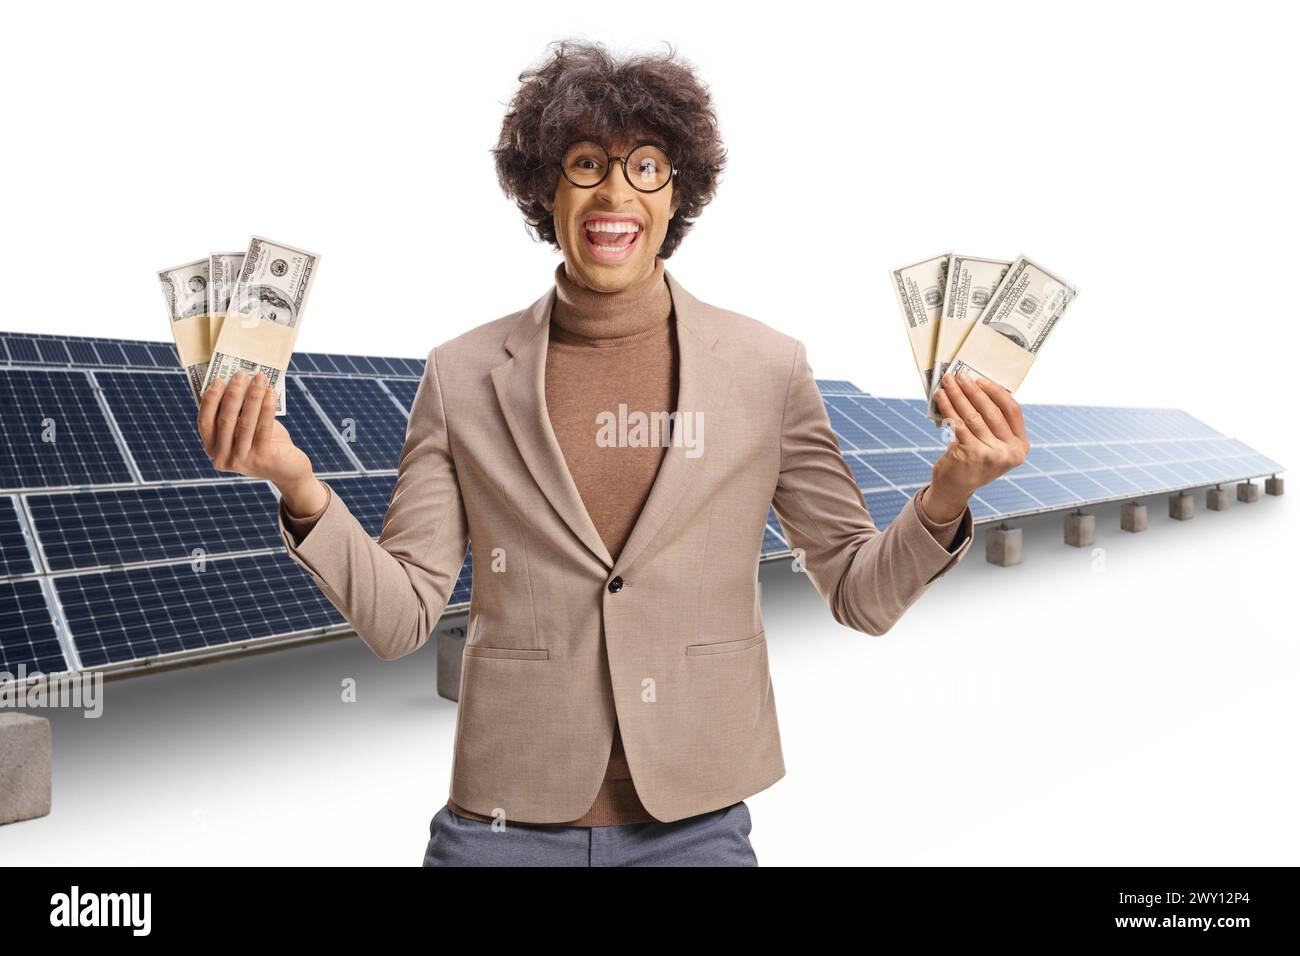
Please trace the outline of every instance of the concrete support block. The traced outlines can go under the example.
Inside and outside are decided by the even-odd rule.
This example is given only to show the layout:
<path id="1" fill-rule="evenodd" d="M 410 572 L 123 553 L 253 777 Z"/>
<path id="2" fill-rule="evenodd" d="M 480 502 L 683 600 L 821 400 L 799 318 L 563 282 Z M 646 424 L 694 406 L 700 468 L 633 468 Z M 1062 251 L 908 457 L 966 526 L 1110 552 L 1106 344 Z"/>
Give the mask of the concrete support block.
<path id="1" fill-rule="evenodd" d="M 1075 547 L 1086 547 L 1094 544 L 1096 520 L 1095 515 L 1076 512 L 1065 515 L 1064 528 L 1064 539 L 1066 544 Z"/>
<path id="2" fill-rule="evenodd" d="M 1169 516 L 1177 520 L 1190 520 L 1194 514 L 1194 498 L 1184 491 L 1169 496 Z"/>
<path id="3" fill-rule="evenodd" d="M 1206 503 L 1207 509 L 1213 511 L 1224 511 L 1228 510 L 1229 502 L 1227 491 L 1219 486 L 1207 490 Z"/>
<path id="4" fill-rule="evenodd" d="M 464 626 L 437 630 L 435 635 L 437 659 L 437 693 L 443 698 L 458 702 L 466 634 Z"/>
<path id="5" fill-rule="evenodd" d="M 1023 532 L 1018 528 L 1009 528 L 1003 523 L 999 527 L 986 529 L 984 533 L 985 539 L 986 561 L 1001 566 L 1011 566 L 1021 563 Z"/>
<path id="6" fill-rule="evenodd" d="M 1121 530 L 1136 533 L 1148 530 L 1148 510 L 1146 504 L 1131 500 L 1123 505 L 1121 511 Z"/>
<path id="7" fill-rule="evenodd" d="M 1274 476 L 1265 479 L 1265 493 L 1269 495 L 1280 496 L 1284 494 L 1284 479 Z"/>
<path id="8" fill-rule="evenodd" d="M 1242 502 L 1249 503 L 1257 501 L 1259 494 L 1259 487 L 1249 480 L 1237 483 L 1237 500 Z"/>
<path id="9" fill-rule="evenodd" d="M 51 764 L 51 725 L 47 718 L 16 712 L 0 714 L 0 825 L 45 816 L 50 812 L 52 787 Z"/>

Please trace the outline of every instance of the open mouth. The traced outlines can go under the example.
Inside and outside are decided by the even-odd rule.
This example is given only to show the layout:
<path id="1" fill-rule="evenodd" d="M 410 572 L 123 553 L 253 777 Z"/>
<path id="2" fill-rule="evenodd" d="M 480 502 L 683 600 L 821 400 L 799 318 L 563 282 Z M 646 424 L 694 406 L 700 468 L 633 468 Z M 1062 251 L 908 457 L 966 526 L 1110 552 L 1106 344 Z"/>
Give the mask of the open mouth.
<path id="1" fill-rule="evenodd" d="M 618 261 L 627 257 L 638 242 L 642 231 L 640 224 L 630 221 L 603 221 L 597 220 L 584 223 L 583 233 L 588 250 L 598 259 L 605 261 Z"/>

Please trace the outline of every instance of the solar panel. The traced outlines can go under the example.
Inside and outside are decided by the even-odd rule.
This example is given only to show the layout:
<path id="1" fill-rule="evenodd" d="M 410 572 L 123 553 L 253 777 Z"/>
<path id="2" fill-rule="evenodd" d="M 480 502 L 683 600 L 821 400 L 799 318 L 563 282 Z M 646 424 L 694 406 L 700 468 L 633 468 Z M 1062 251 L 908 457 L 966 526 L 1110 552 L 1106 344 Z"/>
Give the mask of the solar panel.
<path id="1" fill-rule="evenodd" d="M 1025 463 L 978 491 L 971 501 L 972 517 L 978 523 L 1249 478 L 1283 470 L 1281 465 L 1179 410 L 1090 406 L 1036 405 L 1021 405 L 1031 448 Z M 923 400 L 874 398 L 838 380 L 823 397 L 837 441 L 878 527 L 886 527 L 901 510 L 900 497 L 910 497 L 931 478 L 931 467 L 945 449 L 945 433 L 925 420 Z"/>
<path id="2" fill-rule="evenodd" d="M 0 332 L 0 546 L 0 664 L 47 671 L 122 666 L 342 630 L 347 624 L 281 546 L 275 516 L 276 494 L 269 484 L 212 470 L 198 438 L 194 406 L 170 343 Z M 1282 466 L 1178 410 L 1023 405 L 1033 449 L 1027 463 L 982 490 L 970 503 L 977 522 L 1274 473 Z M 425 360 L 299 352 L 290 366 L 295 390 L 282 422 L 369 534 L 379 536 L 395 482 L 395 472 Z M 872 397 L 845 380 L 818 380 L 828 414 L 849 467 L 879 528 L 899 515 L 944 450 L 943 434 L 925 419 L 923 401 Z M 769 507 L 759 556 L 766 560 L 790 554 L 776 510 Z M 464 611 L 472 594 L 472 547 L 462 564 L 447 610 Z M 52 421 L 55 441 L 39 440 Z"/>
<path id="3" fill-rule="evenodd" d="M 12 497 L 6 496 L 0 499 L 0 578 L 8 578 L 31 573 L 35 571 L 27 539 L 20 524 L 15 501 Z"/>
<path id="4" fill-rule="evenodd" d="M 30 578 L 24 580 L 0 582 L 0 674 L 18 676 L 20 667 L 27 674 L 37 671 L 51 675 L 69 671 L 68 663 L 58 640 L 39 579 Z M 0 676 L 0 684 L 9 682 L 4 676 Z"/>
<path id="5" fill-rule="evenodd" d="M 297 386 L 290 394 L 286 404 L 286 414 L 278 418 L 289 433 L 295 445 L 304 451 L 312 462 L 314 471 L 321 476 L 339 473 L 351 473 L 360 470 L 357 461 L 349 455 L 345 444 L 338 432 L 323 420 L 310 399 L 306 395 L 297 376 L 291 376 L 290 380 Z"/>
<path id="6" fill-rule="evenodd" d="M 30 495 L 27 502 L 49 571 L 88 569 L 278 548 L 280 543 L 276 521 L 277 498 L 268 485 L 259 481 Z"/>
<path id="7" fill-rule="evenodd" d="M 0 490 L 122 483 L 132 482 L 132 477 L 87 377 L 83 372 L 6 368 L 0 370 Z"/>
<path id="8" fill-rule="evenodd" d="M 230 478 L 213 468 L 204 450 L 197 428 L 197 409 L 183 372 L 98 371 L 95 375 L 144 482 Z"/>
<path id="9" fill-rule="evenodd" d="M 299 378 L 336 429 L 350 438 L 349 447 L 367 470 L 388 470 L 396 467 L 407 430 L 408 419 L 396 402 L 374 379 L 352 378 L 330 378 L 313 375 Z"/>
<path id="10" fill-rule="evenodd" d="M 419 383 L 415 381 L 404 379 L 384 379 L 383 383 L 408 411 L 412 408 Z"/>
<path id="11" fill-rule="evenodd" d="M 205 561 L 199 569 L 187 562 L 53 578 L 55 588 L 83 667 L 97 667 L 221 647 L 265 638 L 269 635 L 287 636 L 344 625 L 344 620 L 299 566 L 282 553 L 220 558 Z"/>

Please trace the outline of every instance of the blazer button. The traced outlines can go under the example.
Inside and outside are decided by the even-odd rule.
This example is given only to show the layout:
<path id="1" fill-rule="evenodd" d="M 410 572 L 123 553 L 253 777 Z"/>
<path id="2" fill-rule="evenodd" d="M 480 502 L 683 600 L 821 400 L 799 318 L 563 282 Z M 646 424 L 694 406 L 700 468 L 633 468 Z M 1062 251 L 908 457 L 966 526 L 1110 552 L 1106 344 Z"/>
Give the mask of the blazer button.
<path id="1" fill-rule="evenodd" d="M 608 589 L 612 594 L 620 591 L 623 585 L 623 579 L 619 576 L 615 576 L 608 584 Z"/>

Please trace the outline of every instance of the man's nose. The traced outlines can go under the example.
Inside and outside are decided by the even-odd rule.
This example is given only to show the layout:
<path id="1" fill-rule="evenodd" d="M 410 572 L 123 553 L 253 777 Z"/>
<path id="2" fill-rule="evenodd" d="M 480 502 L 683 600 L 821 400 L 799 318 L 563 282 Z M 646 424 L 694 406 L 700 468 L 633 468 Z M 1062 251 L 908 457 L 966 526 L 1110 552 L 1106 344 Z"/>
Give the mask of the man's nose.
<path id="1" fill-rule="evenodd" d="M 637 192 L 628 181 L 623 164 L 625 160 L 611 158 L 609 171 L 602 183 L 596 187 L 598 198 L 611 207 L 616 207 L 635 197 Z"/>

